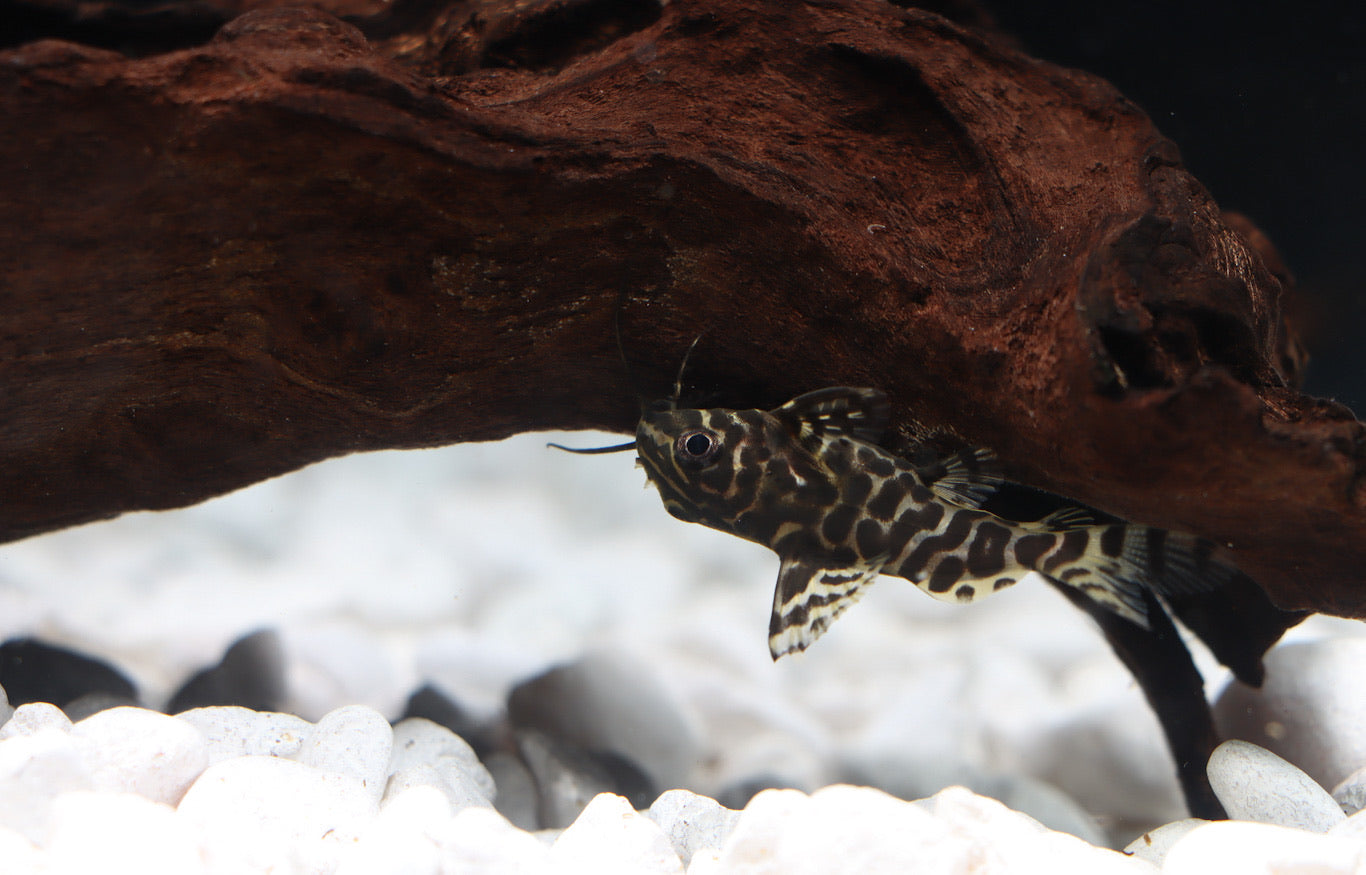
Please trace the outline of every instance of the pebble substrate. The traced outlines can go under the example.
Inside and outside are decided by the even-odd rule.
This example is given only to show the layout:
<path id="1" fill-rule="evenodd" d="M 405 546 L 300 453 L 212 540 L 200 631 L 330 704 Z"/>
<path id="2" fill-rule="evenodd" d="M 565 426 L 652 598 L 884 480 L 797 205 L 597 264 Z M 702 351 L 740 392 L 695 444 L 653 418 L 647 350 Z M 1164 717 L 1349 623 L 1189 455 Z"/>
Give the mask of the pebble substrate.
<path id="1" fill-rule="evenodd" d="M 763 644 L 775 560 L 765 551 L 668 519 L 624 456 L 579 460 L 543 453 L 541 436 L 501 444 L 343 459 L 177 514 L 139 515 L 0 549 L 0 629 L 6 638 L 32 634 L 97 653 L 134 676 L 142 703 L 164 704 L 178 685 L 252 628 L 278 629 L 287 714 L 204 707 L 173 717 L 140 707 L 114 707 L 74 722 L 53 705 L 24 704 L 0 728 L 0 859 L 14 872 L 810 872 L 997 871 L 1366 872 L 1366 644 L 1359 623 L 1314 620 L 1272 654 L 1263 692 L 1232 686 L 1218 700 L 1224 730 L 1255 742 L 1223 747 L 1210 772 L 1233 823 L 1184 821 L 1161 737 L 1138 692 L 1086 621 L 1044 586 L 1025 583 L 969 609 L 943 606 L 885 580 L 808 654 L 771 665 Z M 473 744 L 429 719 L 401 719 L 410 693 L 428 684 L 468 714 Z M 1132 841 L 1133 856 L 1103 847 L 1165 822 Z M 1228 679 L 1200 655 L 1214 690 Z"/>

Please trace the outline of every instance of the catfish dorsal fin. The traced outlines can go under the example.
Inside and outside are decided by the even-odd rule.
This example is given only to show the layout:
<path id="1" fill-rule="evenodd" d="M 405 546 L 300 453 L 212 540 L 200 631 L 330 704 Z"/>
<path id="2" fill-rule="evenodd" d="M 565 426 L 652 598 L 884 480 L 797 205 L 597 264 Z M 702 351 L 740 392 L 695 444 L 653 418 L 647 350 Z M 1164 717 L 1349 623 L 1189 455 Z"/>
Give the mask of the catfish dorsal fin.
<path id="1" fill-rule="evenodd" d="M 801 427 L 819 434 L 830 433 L 841 433 L 862 441 L 877 444 L 882 441 L 890 420 L 890 407 L 886 394 L 877 389 L 842 387 L 830 387 L 803 394 L 774 409 L 772 413 L 782 419 L 791 418 Z"/>
<path id="2" fill-rule="evenodd" d="M 918 467 L 917 472 L 925 483 L 941 499 L 963 507 L 977 508 L 993 494 L 1004 479 L 997 457 L 989 449 L 977 448 L 955 453 L 931 464 Z"/>
<path id="3" fill-rule="evenodd" d="M 789 653 L 802 651 L 819 638 L 835 619 L 862 596 L 863 589 L 879 574 L 885 559 L 847 567 L 831 567 L 832 563 L 814 559 L 786 557 L 782 561 L 776 588 L 769 634 L 770 651 L 774 661 Z"/>

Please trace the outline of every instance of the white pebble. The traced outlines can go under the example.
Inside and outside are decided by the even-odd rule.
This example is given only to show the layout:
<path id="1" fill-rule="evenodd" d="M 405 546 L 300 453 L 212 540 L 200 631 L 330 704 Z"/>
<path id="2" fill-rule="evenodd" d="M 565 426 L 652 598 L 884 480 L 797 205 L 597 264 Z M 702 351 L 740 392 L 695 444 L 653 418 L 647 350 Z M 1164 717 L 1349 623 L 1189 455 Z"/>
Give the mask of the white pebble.
<path id="1" fill-rule="evenodd" d="M 541 828 L 558 829 L 565 828 L 576 819 L 597 795 L 614 791 L 616 784 L 591 756 L 565 742 L 532 730 L 519 730 L 514 736 L 518 752 L 531 774 L 537 793 L 536 811 L 538 824 Z"/>
<path id="2" fill-rule="evenodd" d="M 379 815 L 362 830 L 355 848 L 344 857 L 335 875 L 437 875 L 441 870 L 441 853 L 434 837 L 452 817 L 452 810 L 441 790 L 430 787 L 415 787 L 398 795 L 382 806 Z"/>
<path id="3" fill-rule="evenodd" d="M 51 871 L 47 863 L 47 856 L 36 844 L 23 834 L 11 828 L 0 827 L 0 861 L 4 861 L 5 871 L 30 875 L 46 875 Z"/>
<path id="4" fill-rule="evenodd" d="M 531 834 L 516 827 L 494 810 L 481 807 L 470 807 L 461 811 L 434 836 L 441 853 L 441 875 L 462 875 L 466 873 L 516 873 L 520 875 L 546 875 L 563 872 L 562 868 L 552 866 L 550 850 Z"/>
<path id="5" fill-rule="evenodd" d="M 1053 872 L 1083 872 L 1098 875 L 1105 873 L 1148 874 L 1156 871 L 1152 864 L 1105 848 L 1097 847 L 1073 835 L 1049 829 L 1030 817 L 1013 810 L 996 800 L 976 794 L 963 787 L 949 787 L 926 800 L 908 804 L 920 805 L 934 815 L 938 824 L 936 829 L 956 834 L 976 847 L 989 847 L 1009 861 L 1002 872 L 1014 872 L 1023 867 L 1031 867 Z M 824 790 L 818 792 L 813 798 L 822 797 Z"/>
<path id="6" fill-rule="evenodd" d="M 1106 654 L 1103 665 L 1069 671 L 1067 684 L 1052 693 L 1056 717 L 1017 727 L 1007 741 L 1019 750 L 1017 760 L 1028 772 L 1062 790 L 1089 811 L 1141 822 L 1164 822 L 1184 817 L 1187 811 L 1160 725 L 1131 679 L 1119 663 Z"/>
<path id="7" fill-rule="evenodd" d="M 604 792 L 595 797 L 572 824 L 564 830 L 551 848 L 551 858 L 557 866 L 573 871 L 593 872 L 598 874 L 647 875 L 652 872 L 661 875 L 683 875 L 684 867 L 671 842 L 655 822 L 635 811 L 624 797 Z"/>
<path id="8" fill-rule="evenodd" d="M 205 871 L 200 858 L 196 837 L 170 806 L 131 793 L 95 792 L 66 793 L 53 802 L 50 830 L 45 846 L 51 864 L 56 871 L 75 873 L 135 871 L 141 875 L 189 875 Z"/>
<path id="9" fill-rule="evenodd" d="M 266 871 L 282 865 L 280 860 L 292 860 L 304 871 L 331 871 L 362 829 L 377 814 L 376 796 L 354 776 L 316 769 L 292 760 L 273 757 L 249 756 L 216 764 L 205 771 L 183 797 L 177 813 L 204 834 L 205 857 L 221 871 Z"/>
<path id="10" fill-rule="evenodd" d="M 1124 849 L 1125 853 L 1161 866 L 1170 850 L 1179 840 L 1193 830 L 1210 822 L 1199 818 L 1187 818 L 1160 826 L 1147 832 L 1135 839 Z"/>
<path id="11" fill-rule="evenodd" d="M 0 780 L 17 779 L 33 780 L 37 779 L 54 783 L 61 783 L 57 775 L 43 767 L 54 757 L 63 764 L 60 773 L 74 772 L 86 775 L 86 787 L 90 786 L 88 770 L 80 759 L 75 744 L 69 733 L 54 729 L 45 729 L 31 734 L 19 735 L 0 741 Z"/>
<path id="12" fill-rule="evenodd" d="M 1220 821 L 1207 824 L 1192 831 L 1173 846 L 1167 855 L 1162 871 L 1163 875 L 1210 875 L 1214 873 L 1237 873 L 1241 875 L 1282 875 L 1287 872 L 1309 875 L 1355 875 L 1366 860 L 1366 846 L 1359 842 L 1273 825 L 1235 821 Z"/>
<path id="13" fill-rule="evenodd" d="M 1336 837 L 1345 838 L 1366 842 L 1366 808 L 1347 817 L 1344 821 L 1337 824 L 1328 831 L 1328 835 Z"/>
<path id="14" fill-rule="evenodd" d="M 698 857 L 694 867 L 706 872 L 744 871 L 748 875 L 830 875 L 834 873 L 877 875 L 911 872 L 956 872 L 1002 873 L 1024 871 L 1086 872 L 1090 875 L 1156 873 L 1151 863 L 1090 845 L 1071 835 L 1049 831 L 1032 819 L 960 787 L 949 788 L 922 803 L 908 803 L 871 788 L 837 785 L 821 789 L 809 797 L 796 791 L 776 790 L 759 793 L 742 813 L 738 824 L 718 856 Z"/>
<path id="15" fill-rule="evenodd" d="M 384 792 L 393 744 L 393 732 L 386 718 L 375 709 L 362 705 L 352 705 L 336 709 L 323 716 L 314 726 L 295 758 L 299 762 L 318 769 L 357 778 L 372 792 L 377 802 Z"/>
<path id="16" fill-rule="evenodd" d="M 1245 741 L 1232 740 L 1222 743 L 1211 755 L 1207 769 L 1211 786 L 1231 819 L 1257 822 L 1323 833 L 1346 818 L 1343 811 L 1330 794 L 1294 765 L 1265 749 Z"/>
<path id="17" fill-rule="evenodd" d="M 714 800 L 683 789 L 665 791 L 644 814 L 658 825 L 668 838 L 684 865 L 688 865 L 695 853 L 703 849 L 719 849 L 738 821 L 740 813 L 724 807 Z"/>
<path id="18" fill-rule="evenodd" d="M 982 778 L 980 784 L 965 785 L 976 793 L 999 801 L 1009 808 L 1035 819 L 1050 830 L 1068 833 L 1097 846 L 1105 846 L 1109 840 L 1094 817 L 1063 791 L 1045 782 L 1025 775 L 1001 774 Z"/>
<path id="19" fill-rule="evenodd" d="M 1232 682 L 1217 698 L 1214 708 L 1218 728 L 1224 737 L 1242 739 L 1261 745 L 1299 766 L 1323 787 L 1333 787 L 1366 762 L 1366 671 L 1366 638 L 1346 637 L 1283 645 L 1270 651 L 1265 659 L 1267 675 L 1261 690 Z"/>
<path id="20" fill-rule="evenodd" d="M 1332 789 L 1332 795 L 1334 799 L 1347 814 L 1353 814 L 1366 808 L 1366 767 L 1362 767 L 1353 772 Z"/>
<path id="21" fill-rule="evenodd" d="M 519 828 L 530 831 L 537 829 L 540 825 L 538 809 L 539 797 L 535 781 L 531 773 L 521 759 L 509 753 L 496 751 L 488 757 L 487 766 L 497 787 L 497 794 L 493 802 L 497 811 Z"/>
<path id="22" fill-rule="evenodd" d="M 742 811 L 733 831 L 717 855 L 698 859 L 697 863 L 719 872 L 732 870 L 761 875 L 771 872 L 781 872 L 780 867 L 787 856 L 787 849 L 783 846 L 786 831 L 783 824 L 791 824 L 796 830 L 805 827 L 806 811 L 810 806 L 810 798 L 798 790 L 766 790 L 754 796 Z"/>
<path id="23" fill-rule="evenodd" d="M 393 748 L 388 768 L 389 774 L 396 774 L 405 769 L 415 766 L 424 766 L 436 769 L 452 790 L 452 804 L 461 807 L 459 800 L 478 796 L 490 804 L 497 794 L 493 778 L 468 743 L 446 727 L 422 718 L 410 718 L 395 725 L 393 729 Z M 463 804 L 476 804 L 472 801 Z"/>
<path id="24" fill-rule="evenodd" d="M 33 842 L 42 841 L 46 833 L 52 801 L 67 792 L 92 789 L 93 781 L 89 769 L 69 733 L 55 728 L 46 728 L 30 734 L 16 736 L 0 741 L 0 824 L 22 833 Z"/>
<path id="25" fill-rule="evenodd" d="M 444 771 L 429 763 L 403 767 L 389 776 L 381 804 L 382 808 L 392 800 L 415 788 L 429 788 L 441 792 L 453 812 L 471 806 L 494 807 L 492 801 L 487 798 L 474 780 L 461 780 L 462 775 Z"/>
<path id="26" fill-rule="evenodd" d="M 0 730 L 0 740 L 21 736 L 32 735 L 43 729 L 55 729 L 65 732 L 69 732 L 73 724 L 64 712 L 56 706 L 48 703 L 28 703 L 18 708 Z"/>
<path id="27" fill-rule="evenodd" d="M 272 712 L 259 712 L 239 706 L 216 706 L 189 710 L 175 716 L 195 727 L 206 739 L 210 765 L 237 757 L 259 755 L 289 757 L 295 757 L 313 728 L 312 724 L 294 715 Z"/>
<path id="28" fill-rule="evenodd" d="M 208 764 L 206 740 L 195 728 L 175 718 L 145 709 L 125 706 L 102 711 L 74 725 L 70 734 L 89 769 L 96 789 L 137 794 L 152 801 L 175 805 Z"/>

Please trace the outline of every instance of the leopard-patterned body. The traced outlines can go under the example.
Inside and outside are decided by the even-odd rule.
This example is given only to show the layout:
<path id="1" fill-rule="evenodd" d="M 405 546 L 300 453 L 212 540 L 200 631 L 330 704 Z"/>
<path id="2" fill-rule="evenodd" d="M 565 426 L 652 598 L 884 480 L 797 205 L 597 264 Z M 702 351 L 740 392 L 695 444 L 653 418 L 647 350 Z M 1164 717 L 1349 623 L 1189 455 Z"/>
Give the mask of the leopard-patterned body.
<path id="1" fill-rule="evenodd" d="M 1238 573 L 1215 558 L 1213 544 L 1193 536 L 1123 522 L 1099 522 L 1083 509 L 1067 509 L 1033 523 L 1010 522 L 978 507 L 1000 483 L 990 452 L 966 452 L 927 466 L 917 466 L 879 446 L 889 418 L 886 397 L 877 390 L 838 387 L 811 392 L 773 410 L 679 409 L 663 403 L 643 413 L 635 440 L 639 459 L 673 517 L 711 527 L 769 546 L 782 559 L 770 627 L 770 650 L 775 658 L 808 647 L 878 574 L 906 578 L 938 599 L 968 603 L 1011 585 L 1032 570 L 1070 587 L 1138 625 L 1147 626 L 1145 587 L 1158 594 L 1195 592 L 1215 587 Z"/>

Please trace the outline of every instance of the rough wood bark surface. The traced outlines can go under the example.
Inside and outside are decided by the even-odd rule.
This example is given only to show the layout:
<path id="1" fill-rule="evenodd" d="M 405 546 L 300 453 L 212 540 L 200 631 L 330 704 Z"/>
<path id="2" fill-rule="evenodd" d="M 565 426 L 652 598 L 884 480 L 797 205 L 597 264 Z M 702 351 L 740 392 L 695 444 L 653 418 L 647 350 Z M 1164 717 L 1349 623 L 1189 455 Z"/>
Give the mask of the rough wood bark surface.
<path id="1" fill-rule="evenodd" d="M 734 0 L 486 2 L 334 6 L 351 24 L 322 11 L 209 3 L 80 7 L 124 27 L 101 43 L 126 53 L 47 39 L 0 52 L 0 205 L 0 538 L 11 539 L 136 509 L 179 507 L 342 452 L 490 439 L 537 427 L 631 429 L 638 406 L 613 344 L 614 317 L 643 390 L 663 395 L 685 347 L 702 334 L 688 384 L 710 403 L 763 407 L 825 384 L 875 385 L 889 391 L 906 436 L 913 421 L 997 450 L 1015 477 L 1134 520 L 1198 532 L 1224 543 L 1281 606 L 1366 617 L 1366 457 L 1362 427 L 1347 410 L 1297 393 L 1298 355 L 1279 314 L 1290 277 L 1250 223 L 1220 212 L 1147 118 L 1101 80 L 1032 60 L 986 32 L 882 0 Z M 30 36 L 76 21 L 75 4 L 23 5 Z"/>

